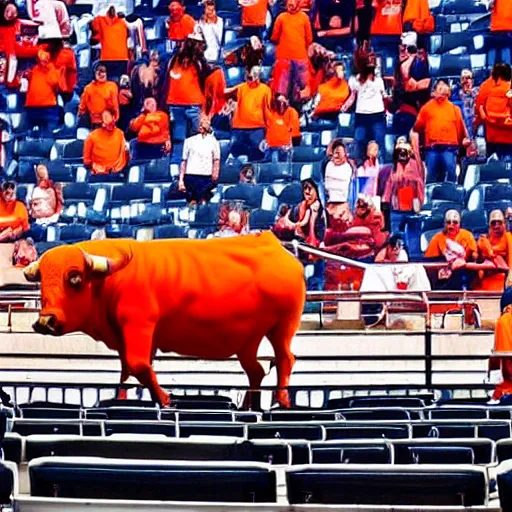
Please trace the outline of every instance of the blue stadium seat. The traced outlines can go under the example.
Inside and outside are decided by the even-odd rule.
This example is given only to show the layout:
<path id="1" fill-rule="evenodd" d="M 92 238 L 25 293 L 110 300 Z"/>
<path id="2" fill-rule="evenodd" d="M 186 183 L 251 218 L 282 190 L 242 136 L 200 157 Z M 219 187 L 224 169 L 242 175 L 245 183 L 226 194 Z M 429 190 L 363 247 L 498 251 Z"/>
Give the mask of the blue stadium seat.
<path id="1" fill-rule="evenodd" d="M 59 240 L 69 243 L 73 243 L 86 240 L 90 240 L 93 231 L 94 231 L 93 227 L 84 225 L 76 224 L 61 226 L 58 231 Z"/>
<path id="2" fill-rule="evenodd" d="M 345 439 L 376 439 L 380 438 L 393 439 L 404 439 L 410 437 L 409 426 L 408 424 L 404 425 L 382 425 L 377 424 L 373 425 L 368 424 L 364 425 L 348 425 L 332 426 L 326 426 L 326 440 Z"/>
<path id="3" fill-rule="evenodd" d="M 262 417 L 263 421 L 288 422 L 327 421 L 334 421 L 340 419 L 340 415 L 333 411 L 313 411 L 289 410 L 272 409 L 274 410 L 265 411 Z"/>
<path id="4" fill-rule="evenodd" d="M 248 426 L 248 435 L 249 439 L 302 439 L 314 441 L 324 440 L 324 431 L 322 425 L 294 424 L 284 423 L 280 424 L 273 422 L 264 424 L 262 423 Z"/>
<path id="5" fill-rule="evenodd" d="M 357 397 L 349 399 L 348 407 L 366 408 L 377 407 L 395 407 L 408 409 L 411 408 L 420 408 L 425 407 L 425 400 L 421 398 L 407 397 L 386 397 Z M 337 408 L 333 402 L 329 401 L 329 408 Z"/>
<path id="6" fill-rule="evenodd" d="M 107 238 L 133 238 L 133 227 L 127 224 L 108 224 L 105 228 Z"/>
<path id="7" fill-rule="evenodd" d="M 110 420 L 105 422 L 105 434 L 108 436 L 115 434 L 161 434 L 170 437 L 176 437 L 176 430 L 174 422 L 164 421 L 139 421 L 135 422 L 125 421 L 112 421 Z"/>
<path id="8" fill-rule="evenodd" d="M 154 238 L 157 239 L 170 239 L 187 238 L 187 233 L 184 227 L 169 224 L 167 225 L 163 225 L 155 227 Z"/>
<path id="9" fill-rule="evenodd" d="M 87 458 L 45 457 L 33 461 L 28 465 L 31 483 L 31 495 L 40 497 L 122 499 L 151 500 L 157 496 L 159 500 L 166 501 L 247 502 L 260 502 L 271 503 L 276 501 L 276 475 L 268 466 L 255 463 L 229 463 L 211 462 L 207 464 L 203 461 L 185 463 L 161 461 L 113 460 L 98 458 Z"/>
<path id="10" fill-rule="evenodd" d="M 110 201 L 109 202 L 109 207 L 117 207 L 126 205 L 132 202 L 151 202 L 153 197 L 153 189 L 142 184 L 134 183 L 129 183 L 122 186 L 113 187 Z"/>
<path id="11" fill-rule="evenodd" d="M 240 164 L 226 164 L 221 162 L 219 177 L 219 183 L 224 184 L 237 184 L 239 181 L 241 166 Z"/>
<path id="12" fill-rule="evenodd" d="M 206 204 L 198 206 L 196 210 L 194 220 L 190 224 L 191 227 L 198 228 L 214 228 L 217 226 L 219 211 L 219 204 L 211 203 Z"/>
<path id="13" fill-rule="evenodd" d="M 470 231 L 477 237 L 480 233 L 481 234 L 487 233 L 488 229 L 488 225 L 486 212 L 481 209 L 470 211 L 466 210 L 462 211 L 461 220 L 461 227 Z"/>
<path id="14" fill-rule="evenodd" d="M 86 419 L 99 419 L 135 421 L 157 421 L 159 418 L 159 411 L 155 408 L 143 407 L 116 406 L 112 407 L 97 407 L 85 410 L 84 413 Z"/>
<path id="15" fill-rule="evenodd" d="M 263 184 L 269 184 L 278 181 L 290 181 L 292 177 L 291 170 L 291 165 L 287 163 L 283 162 L 279 163 L 270 162 L 268 163 L 262 163 L 258 164 L 258 175 L 257 182 Z"/>
<path id="16" fill-rule="evenodd" d="M 497 462 L 501 463 L 501 462 L 512 459 L 512 439 L 505 439 L 507 438 L 496 441 L 496 454 Z"/>
<path id="17" fill-rule="evenodd" d="M 409 413 L 406 409 L 398 408 L 387 408 L 359 409 L 354 408 L 350 409 L 343 409 L 336 411 L 345 419 L 351 421 L 367 421 L 400 420 L 406 421 L 412 419 Z"/>
<path id="18" fill-rule="evenodd" d="M 23 438 L 18 434 L 10 432 L 6 434 L 1 444 L 2 449 L 4 454 L 4 459 L 7 461 L 13 462 L 17 464 L 20 464 L 22 460 L 23 442 Z"/>
<path id="19" fill-rule="evenodd" d="M 181 422 L 179 425 L 179 438 L 185 438 L 193 436 L 222 436 L 242 438 L 244 437 L 244 425 L 242 424 L 219 422 L 206 423 L 202 422 Z"/>
<path id="20" fill-rule="evenodd" d="M 47 435 L 65 434 L 68 435 L 79 435 L 81 432 L 81 426 L 79 422 L 70 420 L 42 422 L 42 421 L 27 419 L 29 420 L 19 419 L 15 419 L 12 431 L 22 436 L 27 436 L 36 434 Z"/>
<path id="21" fill-rule="evenodd" d="M 444 407 L 438 407 L 426 410 L 424 414 L 427 414 L 429 419 L 435 420 L 442 419 L 447 419 L 451 420 L 460 419 L 487 419 L 487 408 L 483 407 L 478 408 L 442 406 Z"/>
<path id="22" fill-rule="evenodd" d="M 264 189 L 262 185 L 258 185 L 243 183 L 239 183 L 231 187 L 224 189 L 223 194 L 225 200 L 236 200 L 243 201 L 246 206 L 250 208 L 259 208 L 261 205 Z"/>
<path id="23" fill-rule="evenodd" d="M 83 203 L 88 206 L 92 206 L 94 202 L 97 192 L 97 188 L 92 185 L 84 183 L 71 183 L 63 186 L 63 194 L 65 205 L 68 206 L 71 204 Z"/>
<path id="24" fill-rule="evenodd" d="M 15 486 L 15 476 L 13 471 L 11 467 L 4 463 L 0 461 L 0 505 L 10 505 L 12 496 L 14 492 Z"/>
<path id="25" fill-rule="evenodd" d="M 439 506 L 473 506 L 486 504 L 488 497 L 487 475 L 484 469 L 470 466 L 430 466 L 424 469 L 420 466 L 403 466 L 399 465 L 381 466 L 350 465 L 325 466 L 316 465 L 290 469 L 286 472 L 289 503 L 296 504 L 397 505 L 420 506 L 432 505 Z"/>
<path id="26" fill-rule="evenodd" d="M 291 183 L 282 188 L 282 186 L 271 186 L 269 189 L 269 193 L 277 197 L 280 204 L 286 204 L 294 206 L 298 204 L 302 201 L 303 197 L 302 191 L 302 187 L 300 183 Z"/>
<path id="27" fill-rule="evenodd" d="M 21 412 L 22 417 L 28 419 L 79 419 L 81 416 L 80 406 L 72 404 L 45 402 L 31 402 L 33 403 L 21 404 L 18 406 Z"/>
<path id="28" fill-rule="evenodd" d="M 258 229 L 263 230 L 270 229 L 273 225 L 275 221 L 276 216 L 274 211 L 265 210 L 259 209 L 255 209 L 250 212 L 249 224 L 251 229 Z"/>
<path id="29" fill-rule="evenodd" d="M 311 443 L 311 463 L 316 464 L 391 464 L 393 460 L 393 446 L 387 441 L 363 441 L 355 440 L 353 441 L 340 441 L 317 443 Z"/>
<path id="30" fill-rule="evenodd" d="M 164 182 L 168 183 L 172 181 L 172 177 L 170 173 L 170 162 L 169 158 L 163 158 L 159 160 L 153 160 L 145 164 L 144 169 L 144 183 L 160 183 Z"/>

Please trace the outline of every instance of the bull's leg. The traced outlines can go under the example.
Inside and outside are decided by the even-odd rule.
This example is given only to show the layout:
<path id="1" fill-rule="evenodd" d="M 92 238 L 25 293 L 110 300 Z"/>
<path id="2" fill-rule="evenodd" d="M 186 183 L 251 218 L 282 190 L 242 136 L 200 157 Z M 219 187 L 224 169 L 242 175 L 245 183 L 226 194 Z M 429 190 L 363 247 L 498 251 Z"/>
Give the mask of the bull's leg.
<path id="1" fill-rule="evenodd" d="M 265 375 L 264 369 L 257 359 L 257 353 L 261 340 L 259 342 L 248 345 L 237 355 L 242 367 L 248 376 L 250 391 L 246 394 L 243 405 L 243 409 L 261 410 L 261 391 L 259 391 L 263 379 Z"/>
<path id="2" fill-rule="evenodd" d="M 166 407 L 170 406 L 170 397 L 159 385 L 154 371 L 151 364 L 153 355 L 152 342 L 154 330 L 154 324 L 150 323 L 143 325 L 131 322 L 122 327 L 125 350 L 125 354 L 126 364 L 129 374 L 134 376 L 141 384 L 149 389 L 153 400 L 159 402 L 162 407 Z"/>
<path id="3" fill-rule="evenodd" d="M 121 370 L 120 383 L 121 387 L 128 379 L 130 375 L 126 364 L 123 358 L 123 355 L 120 354 L 121 360 Z M 127 398 L 127 390 L 120 387 L 118 391 L 117 398 L 119 400 L 126 400 Z"/>
<path id="4" fill-rule="evenodd" d="M 291 406 L 288 389 L 290 378 L 295 361 L 295 357 L 291 351 L 291 346 L 292 340 L 298 326 L 298 322 L 288 319 L 281 319 L 279 323 L 266 335 L 273 347 L 275 354 L 275 363 L 277 370 L 277 389 L 275 397 L 278 403 L 283 407 L 289 408 Z"/>

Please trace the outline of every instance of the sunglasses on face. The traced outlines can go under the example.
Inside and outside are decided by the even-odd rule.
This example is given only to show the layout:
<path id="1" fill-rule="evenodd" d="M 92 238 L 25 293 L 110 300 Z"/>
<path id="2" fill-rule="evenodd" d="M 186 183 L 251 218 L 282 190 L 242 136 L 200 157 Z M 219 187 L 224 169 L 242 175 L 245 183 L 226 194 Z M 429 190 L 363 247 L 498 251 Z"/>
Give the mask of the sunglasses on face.
<path id="1" fill-rule="evenodd" d="M 448 225 L 458 225 L 459 223 L 459 221 L 457 220 L 447 220 L 446 223 Z"/>
<path id="2" fill-rule="evenodd" d="M 494 220 L 490 222 L 491 227 L 492 226 L 501 225 L 503 224 L 503 221 L 501 220 Z"/>

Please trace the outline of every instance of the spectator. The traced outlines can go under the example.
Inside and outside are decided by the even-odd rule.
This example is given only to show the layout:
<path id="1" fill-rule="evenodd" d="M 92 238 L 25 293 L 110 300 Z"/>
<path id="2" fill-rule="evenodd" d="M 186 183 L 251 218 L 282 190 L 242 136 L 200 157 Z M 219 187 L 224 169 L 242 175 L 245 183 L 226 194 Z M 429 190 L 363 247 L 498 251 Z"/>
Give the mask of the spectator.
<path id="1" fill-rule="evenodd" d="M 210 122 L 206 116 L 202 116 L 199 125 L 199 133 L 185 140 L 179 178 L 179 190 L 186 193 L 187 200 L 190 204 L 205 203 L 211 199 L 211 192 L 218 180 L 220 165 L 220 145 L 211 131 Z"/>
<path id="2" fill-rule="evenodd" d="M 333 66 L 336 56 L 335 52 L 328 51 L 325 47 L 315 42 L 308 47 L 308 73 L 309 77 L 308 92 L 307 90 L 308 95 L 314 98 L 317 94 L 320 85 L 327 81 L 328 78 L 331 77 L 334 71 Z"/>
<path id="3" fill-rule="evenodd" d="M 343 63 L 337 62 L 333 64 L 334 74 L 328 81 L 319 85 L 317 94 L 313 101 L 313 117 L 318 117 L 324 119 L 337 120 L 340 112 L 345 112 L 347 99 L 350 97 L 350 89 L 348 83 L 345 78 L 345 69 Z"/>
<path id="4" fill-rule="evenodd" d="M 78 83 L 78 73 L 75 55 L 73 49 L 61 40 L 52 39 L 42 46 L 50 55 L 51 60 L 56 68 L 60 73 L 59 91 L 65 102 L 71 100 L 75 89 Z"/>
<path id="5" fill-rule="evenodd" d="M 359 161 L 363 160 L 368 142 L 374 139 L 380 147 L 385 147 L 385 131 L 386 125 L 384 101 L 385 87 L 382 78 L 376 76 L 376 60 L 374 55 L 370 55 L 365 61 L 365 65 L 361 72 L 356 76 L 351 76 L 349 80 L 349 85 L 351 92 L 351 96 L 343 106 L 346 111 L 356 101 L 355 129 L 354 138 L 356 145 L 356 157 Z"/>
<path id="6" fill-rule="evenodd" d="M 16 183 L 12 181 L 5 181 L 0 188 L 0 242 L 11 242 L 20 238 L 23 234 L 29 230 L 28 213 L 24 203 L 16 199 Z"/>
<path id="7" fill-rule="evenodd" d="M 374 35 L 400 36 L 403 32 L 402 28 L 403 28 L 402 18 L 403 14 L 402 9 L 403 9 L 402 0 L 377 0 L 376 3 L 375 15 L 371 27 L 371 34 Z"/>
<path id="8" fill-rule="evenodd" d="M 97 16 L 91 24 L 92 38 L 100 43 L 101 48 L 100 55 L 100 59 L 107 68 L 109 75 L 119 77 L 127 72 L 127 64 L 129 59 L 128 46 L 129 30 L 125 18 L 118 15 L 114 6 L 111 4 L 105 16 Z"/>
<path id="9" fill-rule="evenodd" d="M 506 231 L 506 227 L 505 216 L 501 210 L 493 210 L 489 216 L 489 231 L 488 235 L 481 235 L 478 240 L 478 248 L 480 259 L 490 264 L 491 268 L 488 270 L 482 270 L 478 272 L 478 278 L 472 289 L 479 290 L 498 291 L 503 292 L 505 283 L 505 275 L 504 271 L 508 271 L 512 266 L 512 235 Z"/>
<path id="10" fill-rule="evenodd" d="M 168 38 L 172 41 L 178 42 L 184 40 L 194 31 L 196 23 L 194 19 L 189 15 L 185 13 L 185 8 L 183 4 L 180 0 L 173 0 L 169 5 L 168 34 Z"/>
<path id="11" fill-rule="evenodd" d="M 43 164 L 38 164 L 35 171 L 37 183 L 32 193 L 29 203 L 29 209 L 30 217 L 35 220 L 36 224 L 45 226 L 49 224 L 56 223 L 58 220 L 64 204 L 62 192 L 62 187 L 50 180 L 47 167 Z"/>
<path id="12" fill-rule="evenodd" d="M 284 95 L 276 94 L 270 105 L 265 111 L 266 133 L 266 142 L 268 148 L 266 152 L 266 160 L 277 162 L 282 161 L 291 162 L 292 138 L 292 126 L 294 121 L 292 117 L 294 109 L 288 105 L 288 100 Z"/>
<path id="13" fill-rule="evenodd" d="M 476 242 L 472 234 L 468 231 L 460 228 L 460 214 L 455 210 L 448 210 L 445 215 L 445 226 L 443 230 L 435 235 L 431 240 L 425 253 L 424 257 L 448 262 L 447 266 L 430 274 L 434 289 L 460 290 L 469 286 L 472 276 L 463 269 L 468 261 L 476 261 L 478 257 L 478 251 Z"/>
<path id="14" fill-rule="evenodd" d="M 160 159 L 165 153 L 169 153 L 171 149 L 171 145 L 169 129 L 169 120 L 168 116 L 165 112 L 157 110 L 157 104 L 155 98 L 147 98 L 144 102 L 143 113 L 130 123 L 130 129 L 137 134 L 137 142 L 135 150 L 135 159 Z"/>
<path id="15" fill-rule="evenodd" d="M 395 74 L 395 81 L 393 89 L 393 101 L 391 109 L 394 113 L 393 120 L 393 132 L 399 136 L 409 137 L 410 131 L 413 127 L 421 107 L 431 99 L 430 91 L 431 83 L 428 58 L 424 50 L 419 51 L 417 47 L 417 34 L 412 32 L 403 34 L 399 54 L 399 62 Z"/>
<path id="16" fill-rule="evenodd" d="M 376 0 L 355 0 L 356 20 L 356 37 L 357 45 L 359 48 L 369 44 L 371 31 L 372 22 L 375 12 L 376 5 Z"/>
<path id="17" fill-rule="evenodd" d="M 468 133 L 468 138 L 474 138 L 476 135 L 475 129 L 476 124 L 475 119 L 475 111 L 476 99 L 480 89 L 474 85 L 473 72 L 469 69 L 464 69 L 461 73 L 460 83 L 453 88 L 452 95 L 452 102 L 462 110 L 463 117 Z"/>
<path id="18" fill-rule="evenodd" d="M 105 109 L 101 116 L 102 122 L 102 126 L 92 131 L 85 140 L 83 160 L 85 166 L 94 175 L 99 174 L 106 175 L 120 172 L 124 170 L 129 160 L 129 156 L 125 139 L 124 134 L 120 129 L 115 126 L 115 111 L 112 109 Z"/>
<path id="19" fill-rule="evenodd" d="M 434 89 L 433 98 L 421 108 L 418 117 L 411 133 L 411 142 L 417 162 L 421 162 L 419 150 L 419 133 L 424 134 L 427 172 L 427 183 L 448 181 L 457 182 L 456 170 L 458 153 L 461 146 L 467 147 L 470 143 L 460 109 L 448 100 L 451 93 L 449 85 L 443 80 L 439 80 Z"/>
<path id="20" fill-rule="evenodd" d="M 44 136 L 51 136 L 53 132 L 59 125 L 59 113 L 57 105 L 57 97 L 60 78 L 60 74 L 53 64 L 50 60 L 50 54 L 44 51 L 39 51 L 37 61 L 29 76 L 29 82 L 25 104 L 27 120 L 31 127 L 39 127 L 40 133 Z"/>
<path id="21" fill-rule="evenodd" d="M 301 10 L 299 0 L 286 0 L 287 11 L 279 15 L 276 20 L 270 40 L 276 44 L 276 59 L 273 71 L 273 90 L 288 97 L 292 103 L 303 99 L 311 93 L 306 89 L 309 84 L 308 67 L 308 48 L 313 40 L 311 24 L 307 15 Z"/>
<path id="22" fill-rule="evenodd" d="M 236 236 L 249 233 L 249 212 L 245 210 L 240 202 L 234 202 L 223 201 L 219 214 L 219 230 L 211 236 L 215 238 L 224 238 Z"/>
<path id="23" fill-rule="evenodd" d="M 78 112 L 79 116 L 88 116 L 85 121 L 86 124 L 94 128 L 102 125 L 102 113 L 107 109 L 112 110 L 116 121 L 119 117 L 119 110 L 118 87 L 116 83 L 107 80 L 107 68 L 103 65 L 98 65 L 95 70 L 95 79 L 84 88 L 80 101 Z"/>
<path id="24" fill-rule="evenodd" d="M 214 63 L 218 62 L 220 58 L 224 34 L 224 22 L 222 18 L 217 15 L 215 5 L 215 0 L 203 0 L 204 12 L 198 24 L 202 32 L 206 44 L 206 48 L 204 54 L 206 61 Z"/>
<path id="25" fill-rule="evenodd" d="M 15 241 L 12 259 L 13 266 L 19 268 L 24 268 L 38 259 L 37 251 L 32 238 L 28 237 L 28 238 Z"/>
<path id="26" fill-rule="evenodd" d="M 236 88 L 236 98 L 237 102 L 232 123 L 232 139 L 231 154 L 236 157 L 242 155 L 247 155 L 250 161 L 261 160 L 263 156 L 260 146 L 265 136 L 265 113 L 269 107 L 271 99 L 271 89 L 260 81 L 261 72 L 261 68 L 257 67 L 253 67 L 249 72 L 247 76 L 247 81 Z"/>
<path id="27" fill-rule="evenodd" d="M 361 166 L 357 170 L 357 184 L 356 188 L 357 194 L 363 194 L 372 197 L 377 194 L 377 182 L 381 166 L 379 162 L 380 149 L 378 145 L 375 141 L 369 141 L 366 151 L 366 157 Z"/>
<path id="28" fill-rule="evenodd" d="M 510 66 L 501 66 L 496 70 L 495 79 L 495 84 L 487 92 L 480 106 L 479 117 L 484 121 L 488 155 L 496 153 L 499 158 L 512 158 L 512 84 L 511 86 L 512 72 Z"/>
<path id="29" fill-rule="evenodd" d="M 134 104 L 136 108 L 141 108 L 145 98 L 151 97 L 156 98 L 158 97 L 159 78 L 160 70 L 160 59 L 159 52 L 155 50 L 152 50 L 149 56 L 149 60 L 145 60 L 139 65 L 134 68 L 131 74 L 131 89 L 134 99 Z"/>
<path id="30" fill-rule="evenodd" d="M 494 0 L 491 4 L 491 19 L 490 28 L 492 32 L 512 32 L 512 6 L 509 0 Z"/>
<path id="31" fill-rule="evenodd" d="M 240 173 L 239 179 L 239 183 L 254 184 L 256 183 L 255 178 L 255 172 L 254 168 L 252 164 L 247 164 L 243 166 L 242 167 Z"/>
<path id="32" fill-rule="evenodd" d="M 318 38 L 329 37 L 333 37 L 347 36 L 351 34 L 352 30 L 354 15 L 354 2 L 351 0 L 318 0 L 315 4 L 315 12 L 319 27 L 317 34 Z"/>
<path id="33" fill-rule="evenodd" d="M 330 217 L 337 219 L 342 216 L 347 209 L 350 210 L 350 202 L 353 198 L 354 194 L 355 179 L 355 169 L 349 160 L 345 145 L 340 139 L 336 139 L 331 146 L 332 156 L 325 169 L 325 177 L 324 184 L 327 197 L 327 211 Z"/>
<path id="34" fill-rule="evenodd" d="M 403 18 L 404 28 L 407 31 L 411 30 L 423 35 L 432 33 L 435 28 L 435 20 L 430 11 L 429 2 L 428 0 L 406 0 Z"/>
<path id="35" fill-rule="evenodd" d="M 187 138 L 198 133 L 200 115 L 205 101 L 204 89 L 206 74 L 208 66 L 204 58 L 204 40 L 200 32 L 194 31 L 185 41 L 169 62 L 167 76 L 163 88 L 165 103 L 168 107 L 172 125 L 172 135 L 173 143 L 183 141 Z"/>
<path id="36" fill-rule="evenodd" d="M 119 108 L 119 115 L 118 126 L 123 131 L 127 130 L 130 120 L 133 116 L 134 112 L 134 107 L 133 94 L 131 90 L 130 80 L 128 75 L 121 75 L 119 82 L 119 94 L 118 98 Z"/>
<path id="37" fill-rule="evenodd" d="M 352 227 L 364 227 L 369 228 L 373 241 L 372 247 L 374 251 L 378 251 L 386 242 L 388 238 L 388 234 L 385 230 L 385 220 L 382 212 L 378 210 L 376 206 L 370 197 L 362 195 L 359 195 L 356 202 L 354 219 L 353 220 Z"/>
<path id="38" fill-rule="evenodd" d="M 375 263 L 385 263 L 408 262 L 409 258 L 407 252 L 404 247 L 404 242 L 402 238 L 398 235 L 392 235 L 384 246 L 377 254 L 375 257 Z"/>
<path id="39" fill-rule="evenodd" d="M 269 5 L 273 5 L 274 0 L 238 0 L 238 4 L 241 6 L 242 12 L 241 20 L 242 28 L 240 35 L 240 37 L 247 37 L 256 36 L 261 39 L 265 30 L 267 14 Z"/>
<path id="40" fill-rule="evenodd" d="M 480 117 L 480 108 L 484 103 L 487 96 L 492 89 L 496 84 L 498 78 L 503 72 L 507 73 L 510 67 L 508 64 L 499 62 L 495 64 L 492 69 L 490 76 L 481 84 L 476 100 L 475 105 L 475 120 L 476 124 L 480 125 L 483 121 Z"/>

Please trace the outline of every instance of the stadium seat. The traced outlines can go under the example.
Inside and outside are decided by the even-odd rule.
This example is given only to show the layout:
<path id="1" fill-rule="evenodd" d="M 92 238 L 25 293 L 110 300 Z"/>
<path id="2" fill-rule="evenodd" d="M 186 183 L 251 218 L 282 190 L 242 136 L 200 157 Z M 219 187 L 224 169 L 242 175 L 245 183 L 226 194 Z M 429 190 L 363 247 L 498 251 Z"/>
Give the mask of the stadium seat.
<path id="1" fill-rule="evenodd" d="M 239 183 L 231 187 L 224 189 L 223 194 L 225 200 L 238 201 L 243 201 L 244 205 L 250 208 L 258 208 L 261 206 L 264 189 L 261 185 L 256 185 L 244 183 Z"/>
<path id="2" fill-rule="evenodd" d="M 0 461 L 0 506 L 5 505 L 10 505 L 12 496 L 14 494 L 16 482 L 15 481 L 16 476 L 13 468 L 10 464 Z"/>
<path id="3" fill-rule="evenodd" d="M 425 399 L 409 397 L 371 397 L 367 398 L 363 397 L 357 397 L 349 400 L 348 406 L 352 408 L 355 407 L 360 408 L 383 407 L 395 407 L 407 409 L 425 407 Z M 330 400 L 328 406 L 330 408 L 338 408 Z"/>
<path id="4" fill-rule="evenodd" d="M 444 406 L 446 407 L 438 407 L 426 410 L 425 413 L 429 419 L 435 420 L 442 419 L 447 419 L 451 420 L 460 419 L 487 419 L 488 415 L 488 410 L 484 407 L 479 408 L 457 407 Z"/>
<path id="5" fill-rule="evenodd" d="M 4 459 L 7 461 L 13 462 L 17 464 L 20 464 L 22 460 L 23 440 L 21 435 L 14 433 L 10 432 L 5 435 L 3 440 L 0 444 L 1 448 L 4 454 Z"/>
<path id="6" fill-rule="evenodd" d="M 181 462 L 124 460 L 94 458 L 43 457 L 28 463 L 31 485 L 31 496 L 67 498 L 154 500 L 156 496 L 162 501 L 244 502 L 272 503 L 276 501 L 276 475 L 268 466 L 263 464 L 230 462 L 225 463 Z"/>
<path id="7" fill-rule="evenodd" d="M 170 437 L 176 437 L 176 428 L 174 422 L 166 421 L 135 421 L 137 422 L 117 420 L 119 421 L 105 421 L 105 435 L 109 436 L 115 434 L 161 434 Z"/>
<path id="8" fill-rule="evenodd" d="M 204 423 L 206 422 L 181 422 L 179 425 L 179 438 L 187 438 L 193 436 L 218 436 L 242 438 L 245 437 L 245 428 L 243 424 L 220 422 Z"/>
<path id="9" fill-rule="evenodd" d="M 334 466 L 315 465 L 288 469 L 286 474 L 289 503 L 294 504 L 384 505 L 433 506 L 474 506 L 487 504 L 488 496 L 487 474 L 484 468 L 465 466 L 409 466 L 397 465 L 381 466 L 343 464 Z"/>
<path id="10" fill-rule="evenodd" d="M 257 179 L 258 183 L 263 184 L 269 184 L 278 181 L 290 181 L 292 177 L 291 168 L 290 164 L 285 162 L 274 163 L 273 161 L 268 163 L 264 163 L 258 164 L 258 175 Z"/>
<path id="11" fill-rule="evenodd" d="M 321 425 L 303 424 L 292 424 L 272 422 L 273 423 L 261 423 L 248 426 L 248 439 L 295 439 L 315 441 L 323 440 L 325 437 L 324 430 Z"/>
<path id="12" fill-rule="evenodd" d="M 157 183 L 168 182 L 172 181 L 172 177 L 170 171 L 170 162 L 169 158 L 163 158 L 159 160 L 153 160 L 149 162 L 144 165 L 144 183 Z"/>
<path id="13" fill-rule="evenodd" d="M 393 460 L 393 446 L 387 441 L 368 441 L 352 440 L 350 441 L 328 441 L 320 443 L 311 443 L 311 464 L 391 464 Z"/>
<path id="14" fill-rule="evenodd" d="M 341 416 L 334 411 L 320 411 L 282 410 L 276 409 L 263 412 L 262 421 L 288 422 L 327 421 L 333 421 L 341 419 Z"/>
<path id="15" fill-rule="evenodd" d="M 184 227 L 171 224 L 163 225 L 155 227 L 154 236 L 155 239 L 174 239 L 187 238 L 187 233 Z"/>
<path id="16" fill-rule="evenodd" d="M 133 407 L 125 406 L 127 407 L 99 407 L 85 410 L 84 413 L 86 419 L 97 419 L 120 420 L 125 420 L 129 421 L 133 420 L 152 421 L 157 421 L 159 418 L 159 410 L 155 408 Z"/>
<path id="17" fill-rule="evenodd" d="M 82 431 L 81 428 L 82 426 L 80 422 L 68 420 L 45 420 L 47 421 L 35 420 L 15 419 L 12 431 L 22 436 L 27 436 L 36 434 L 45 435 L 54 435 L 58 434 L 63 435 L 80 435 Z M 100 429 L 98 424 L 98 433 L 101 433 Z"/>
<path id="18" fill-rule="evenodd" d="M 373 425 L 348 425 L 332 426 L 326 426 L 326 440 L 343 439 L 376 439 L 380 438 L 393 439 L 403 439 L 410 438 L 409 425 L 381 425 L 377 424 Z"/>
<path id="19" fill-rule="evenodd" d="M 105 227 L 106 237 L 109 238 L 133 238 L 133 227 L 129 225 L 125 224 L 110 224 Z"/>
<path id="20" fill-rule="evenodd" d="M 351 421 L 362 421 L 397 420 L 409 420 L 412 418 L 406 409 L 396 408 L 385 408 L 363 409 L 358 409 L 354 408 L 352 409 L 341 409 L 337 411 L 344 419 Z"/>
<path id="21" fill-rule="evenodd" d="M 22 417 L 28 419 L 79 419 L 81 416 L 81 411 L 80 406 L 71 404 L 44 402 L 31 402 L 33 403 L 20 404 L 19 407 Z"/>
<path id="22" fill-rule="evenodd" d="M 133 183 L 129 183 L 122 186 L 114 186 L 112 190 L 111 198 L 109 202 L 109 208 L 118 207 L 129 204 L 132 202 L 151 202 L 153 197 L 153 189 L 142 184 Z"/>
<path id="23" fill-rule="evenodd" d="M 300 183 L 291 183 L 284 187 L 281 185 L 274 185 L 269 188 L 269 193 L 277 197 L 280 204 L 286 204 L 294 206 L 298 204 L 302 201 L 303 197 L 302 191 L 302 187 Z"/>
<path id="24" fill-rule="evenodd" d="M 251 229 L 257 229 L 263 230 L 270 229 L 274 224 L 276 215 L 274 211 L 259 209 L 255 209 L 250 212 L 250 217 L 249 224 Z"/>
<path id="25" fill-rule="evenodd" d="M 182 411 L 162 411 L 161 416 L 162 419 L 167 419 L 168 415 L 171 420 L 170 414 L 177 416 L 177 421 L 182 422 L 213 422 L 217 421 L 222 422 L 227 422 L 234 421 L 235 419 L 234 413 L 228 410 L 224 411 L 220 410 L 210 411 L 188 410 Z"/>
<path id="26" fill-rule="evenodd" d="M 221 163 L 219 177 L 219 184 L 234 184 L 239 183 L 241 166 L 238 164 L 231 164 Z"/>
<path id="27" fill-rule="evenodd" d="M 71 183 L 63 186 L 63 195 L 66 206 L 73 204 L 83 203 L 87 206 L 91 206 L 94 202 L 97 192 L 97 188 L 92 185 L 84 183 Z"/>

